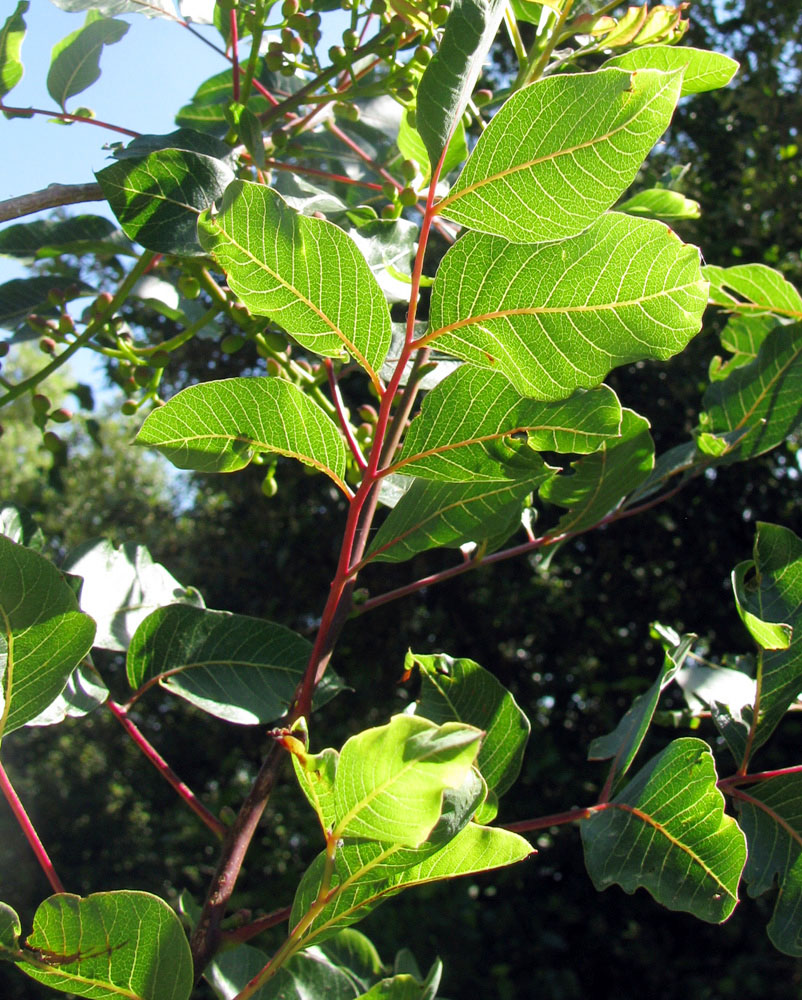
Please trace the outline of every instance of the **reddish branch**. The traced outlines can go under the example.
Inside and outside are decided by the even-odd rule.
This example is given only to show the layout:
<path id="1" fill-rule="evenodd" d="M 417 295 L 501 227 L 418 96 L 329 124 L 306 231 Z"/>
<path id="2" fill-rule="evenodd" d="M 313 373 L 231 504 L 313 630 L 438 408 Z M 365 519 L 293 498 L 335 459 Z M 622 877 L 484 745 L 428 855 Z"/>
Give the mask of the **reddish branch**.
<path id="1" fill-rule="evenodd" d="M 0 787 L 13 812 L 16 819 L 31 847 L 54 892 L 62 895 L 65 890 L 43 845 L 1 762 L 0 764 Z"/>

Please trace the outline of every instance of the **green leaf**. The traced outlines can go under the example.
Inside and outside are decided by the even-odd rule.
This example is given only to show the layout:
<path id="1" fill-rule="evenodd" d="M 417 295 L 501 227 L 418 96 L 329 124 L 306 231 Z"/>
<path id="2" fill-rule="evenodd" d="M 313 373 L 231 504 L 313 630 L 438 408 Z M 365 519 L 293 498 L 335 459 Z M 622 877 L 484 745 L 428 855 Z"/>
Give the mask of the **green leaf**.
<path id="1" fill-rule="evenodd" d="M 761 314 L 747 315 L 735 314 L 729 319 L 720 336 L 722 347 L 731 352 L 732 356 L 724 362 L 719 356 L 713 359 L 709 368 L 710 381 L 720 381 L 726 378 L 735 370 L 748 364 L 756 359 L 761 345 L 770 331 L 780 324 L 780 319 L 772 314 Z"/>
<path id="2" fill-rule="evenodd" d="M 232 472 L 247 466 L 256 453 L 274 452 L 292 457 L 329 475 L 340 488 L 347 491 L 344 481 L 346 454 L 345 445 L 335 424 L 322 409 L 293 384 L 277 378 L 253 377 L 211 381 L 185 389 L 148 416 L 136 439 L 137 444 L 156 446 L 177 467 L 206 472 Z"/>
<path id="3" fill-rule="evenodd" d="M 363 918 L 386 898 L 408 887 L 501 867 L 523 860 L 533 852 L 526 839 L 508 831 L 469 823 L 459 834 L 443 846 L 428 844 L 413 848 L 373 841 L 347 842 L 337 851 L 327 904 L 312 922 L 303 939 L 305 943 L 319 942 Z M 290 927 L 294 927 L 308 910 L 318 894 L 325 866 L 325 854 L 320 854 L 304 874 L 297 890 L 290 919 Z"/>
<path id="4" fill-rule="evenodd" d="M 486 551 L 492 551 L 505 541 L 520 524 L 520 515 L 525 499 L 539 483 L 547 479 L 553 471 L 540 460 L 540 471 L 532 470 L 528 478 L 507 482 L 453 483 L 416 479 L 391 511 L 378 530 L 365 559 L 382 562 L 400 562 L 430 548 L 457 548 L 468 543 L 486 543 Z"/>
<path id="5" fill-rule="evenodd" d="M 235 157 L 231 146 L 211 135 L 188 128 L 179 128 L 169 133 L 163 134 L 141 134 L 132 139 L 127 145 L 114 148 L 113 155 L 116 160 L 141 159 L 154 152 L 165 149 L 178 149 L 203 154 L 219 160 L 235 162 Z M 229 83 L 229 98 L 231 77 L 230 70 L 227 74 Z"/>
<path id="6" fill-rule="evenodd" d="M 56 699 L 34 718 L 25 724 L 29 727 L 45 726 L 58 724 L 68 717 L 83 717 L 105 703 L 109 695 L 108 689 L 98 673 L 82 662 L 70 675 L 63 690 Z"/>
<path id="7" fill-rule="evenodd" d="M 298 782 L 304 794 L 317 814 L 324 836 L 332 829 L 336 820 L 336 808 L 334 796 L 334 783 L 340 754 L 332 748 L 327 748 L 316 755 L 293 750 L 292 760 Z"/>
<path id="8" fill-rule="evenodd" d="M 78 604 L 73 590 L 56 567 L 41 555 L 0 535 L 0 700 L 0 738 L 26 724 L 52 703 L 63 689 L 70 674 L 91 649 L 96 627 L 92 619 L 78 611 Z"/>
<path id="9" fill-rule="evenodd" d="M 129 26 L 126 22 L 103 17 L 97 10 L 89 10 L 83 27 L 72 33 L 54 46 L 47 81 L 48 94 L 65 110 L 68 98 L 85 90 L 100 77 L 99 59 L 104 46 L 116 43 L 127 33 Z"/>
<path id="10" fill-rule="evenodd" d="M 251 312 L 274 319 L 302 345 L 324 356 L 337 357 L 346 350 L 368 372 L 374 382 L 391 340 L 390 314 L 381 289 L 353 241 L 340 228 L 325 220 L 304 217 L 291 209 L 271 188 L 238 180 L 227 188 L 220 213 L 205 212 L 199 223 L 199 234 L 203 248 L 213 255 L 228 277 L 229 285 Z"/>
<path id="11" fill-rule="evenodd" d="M 334 808 L 336 817 L 332 837 L 367 838 L 392 844 L 415 847 L 424 842 L 438 821 L 442 808 L 444 791 L 448 788 L 458 788 L 466 778 L 478 754 L 482 732 L 476 728 L 456 723 L 446 723 L 440 726 L 415 716 L 396 715 L 387 725 L 366 730 L 347 740 L 341 751 L 333 787 Z"/>
<path id="12" fill-rule="evenodd" d="M 274 721 L 285 713 L 302 678 L 312 650 L 311 644 L 296 633 L 280 625 L 256 618 L 176 604 L 156 610 L 142 622 L 132 638 L 127 657 L 127 678 L 134 690 L 157 679 L 161 686 L 213 716 L 235 724 L 250 725 Z M 335 674 L 329 679 L 327 675 L 318 690 L 317 706 L 332 698 L 342 686 Z"/>
<path id="13" fill-rule="evenodd" d="M 684 738 L 676 740 L 647 764 L 614 799 L 598 808 L 580 825 L 586 864 L 595 887 L 600 891 L 617 882 L 630 895 L 639 887 L 646 888 L 656 901 L 670 909 L 687 911 L 708 922 L 720 923 L 728 917 L 737 903 L 737 888 L 746 858 L 744 837 L 734 820 L 723 813 L 723 797 L 716 787 L 717 774 L 708 744 L 694 738 Z"/>
<path id="14" fill-rule="evenodd" d="M 70 273 L 63 276 L 41 276 L 13 279 L 0 285 L 0 326 L 12 330 L 16 323 L 34 311 L 53 311 L 48 302 L 48 297 L 51 290 L 76 283 L 83 291 L 92 292 L 91 288 L 78 279 L 77 274 Z"/>
<path id="15" fill-rule="evenodd" d="M 589 392 L 578 391 L 563 402 L 540 402 L 521 396 L 503 375 L 464 365 L 444 380 L 426 396 L 419 415 L 411 424 L 400 453 L 388 470 L 425 478 L 453 482 L 502 481 L 530 477 L 542 469 L 542 460 L 533 452 L 542 451 L 589 453 L 618 438 L 621 421 L 621 406 L 614 392 L 605 386 Z"/>
<path id="16" fill-rule="evenodd" d="M 70 253 L 81 254 L 91 252 L 108 255 L 113 254 L 133 254 L 130 243 L 110 220 L 100 216 L 84 214 L 61 220 L 46 219 L 14 225 L 0 231 L 0 254 L 21 258 L 48 258 Z"/>
<path id="17" fill-rule="evenodd" d="M 155 609 L 175 602 L 203 607 L 203 600 L 198 591 L 181 585 L 163 565 L 154 562 L 146 547 L 126 542 L 118 548 L 108 539 L 95 539 L 84 543 L 71 551 L 63 562 L 64 571 L 83 579 L 80 595 L 81 608 L 95 620 L 97 628 L 94 645 L 108 650 L 125 651 L 138 626 Z"/>
<path id="18" fill-rule="evenodd" d="M 429 181 L 431 174 L 431 165 L 426 147 L 418 131 L 410 122 L 411 109 L 407 109 L 402 116 L 396 141 L 399 149 L 403 156 L 417 164 L 420 169 L 420 183 L 424 184 Z M 467 159 L 468 153 L 464 123 L 460 119 L 451 137 L 440 173 L 441 178 L 445 178 L 449 173 Z"/>
<path id="19" fill-rule="evenodd" d="M 27 30 L 23 16 L 28 10 L 30 6 L 29 0 L 19 0 L 14 12 L 6 19 L 0 32 L 0 101 L 7 94 L 19 83 L 23 76 L 24 70 L 21 60 L 21 47 Z"/>
<path id="20" fill-rule="evenodd" d="M 603 68 L 612 67 L 629 70 L 654 69 L 668 72 L 684 69 L 680 97 L 726 87 L 740 67 L 737 61 L 721 53 L 689 47 L 666 45 L 648 45 L 638 47 L 609 59 L 603 64 Z"/>
<path id="21" fill-rule="evenodd" d="M 700 429 L 704 434 L 720 436 L 731 435 L 725 439 L 719 460 L 727 463 L 749 459 L 773 449 L 797 429 L 802 421 L 802 322 L 787 326 L 777 326 L 767 334 L 754 361 L 736 368 L 725 380 L 711 383 L 703 398 L 704 412 L 700 414 Z"/>
<path id="22" fill-rule="evenodd" d="M 231 70 L 227 69 L 211 77 L 200 85 L 189 103 L 180 108 L 175 117 L 177 125 L 215 136 L 224 136 L 230 127 L 225 113 L 232 98 L 232 81 Z M 264 96 L 255 94 L 248 101 L 247 108 L 257 116 L 272 107 Z M 259 60 L 256 67 L 255 77 L 261 78 L 263 63 Z"/>
<path id="23" fill-rule="evenodd" d="M 618 507 L 624 497 L 647 479 L 654 465 L 654 445 L 646 418 L 624 408 L 620 439 L 603 448 L 598 452 L 571 464 L 572 473 L 556 475 L 540 487 L 540 496 L 544 499 L 569 509 L 550 534 L 563 534 L 583 531 L 593 526 Z"/>
<path id="24" fill-rule="evenodd" d="M 793 633 L 789 647 L 761 653 L 756 701 L 759 706 L 759 715 L 751 741 L 752 753 L 766 741 L 802 688 L 802 541 L 792 531 L 777 525 L 759 522 L 754 545 L 753 562 L 736 567 L 737 579 L 746 581 L 748 572 L 754 571 L 754 580 L 744 583 L 740 597 L 744 597 L 743 589 L 748 585 L 747 608 L 759 622 L 789 625 Z"/>
<path id="25" fill-rule="evenodd" d="M 686 635 L 674 647 L 667 649 L 663 666 L 658 677 L 648 690 L 637 697 L 613 731 L 592 741 L 588 753 L 588 760 L 601 760 L 614 759 L 613 768 L 618 779 L 627 772 L 639 749 L 650 725 L 661 693 L 675 677 L 682 666 L 696 637 L 692 635 Z"/>
<path id="26" fill-rule="evenodd" d="M 141 13 L 148 17 L 165 17 L 176 21 L 175 6 L 172 0 L 50 0 L 54 5 L 66 11 L 73 12 L 80 12 L 88 9 L 97 11 L 107 16 L 114 16 L 133 13 Z"/>
<path id="27" fill-rule="evenodd" d="M 653 188 L 638 192 L 637 194 L 616 206 L 617 211 L 640 217 L 659 219 L 670 221 L 699 218 L 701 213 L 699 203 L 685 196 L 679 192 L 665 188 Z"/>
<path id="28" fill-rule="evenodd" d="M 485 369 L 502 372 L 521 394 L 544 400 L 563 399 L 579 389 L 598 385 L 612 368 L 646 358 L 666 359 L 681 351 L 700 328 L 706 301 L 706 285 L 701 276 L 698 249 L 681 243 L 673 232 L 659 222 L 613 213 L 603 216 L 581 235 L 555 243 L 534 246 L 510 243 L 500 237 L 469 232 L 451 248 L 440 263 L 432 293 L 430 330 L 421 341 Z"/>
<path id="29" fill-rule="evenodd" d="M 360 995 L 359 1000 L 435 1000 L 442 975 L 443 966 L 440 959 L 436 959 L 428 973 L 425 979 L 421 979 L 419 971 L 411 972 L 401 972 L 382 980 L 365 993 Z"/>
<path id="30" fill-rule="evenodd" d="M 28 510 L 20 505 L 12 503 L 0 503 L 0 534 L 5 536 L 12 541 L 41 553 L 45 545 L 45 538 L 41 529 L 36 524 Z"/>
<path id="31" fill-rule="evenodd" d="M 7 904 L 0 902 L 0 956 L 3 956 L 3 952 L 7 950 L 12 950 L 16 951 L 18 947 L 18 939 L 21 932 L 21 925 L 18 914 Z"/>
<path id="32" fill-rule="evenodd" d="M 750 896 L 756 897 L 773 888 L 776 878 L 779 888 L 773 914 L 767 928 L 772 943 L 783 953 L 797 957 L 802 956 L 802 922 L 799 917 L 802 904 L 802 773 L 791 773 L 733 789 L 733 796 L 739 812 L 740 824 L 747 838 L 748 859 L 744 874 Z"/>
<path id="33" fill-rule="evenodd" d="M 755 573 L 755 562 L 747 561 L 737 565 L 732 572 L 731 577 L 733 591 L 739 615 L 757 644 L 762 648 L 771 650 L 786 649 L 790 646 L 793 634 L 793 626 L 784 622 L 767 621 L 764 617 L 762 585 L 762 579 Z"/>
<path id="34" fill-rule="evenodd" d="M 34 917 L 33 931 L 25 944 L 39 960 L 19 962 L 19 967 L 29 976 L 56 990 L 78 994 L 91 1000 L 108 1000 L 115 996 L 129 1000 L 188 1000 L 193 986 L 192 957 L 179 918 L 163 900 L 147 892 L 124 891 L 97 893 L 83 898 L 70 894 L 54 895 L 39 906 Z"/>
<path id="35" fill-rule="evenodd" d="M 802 297 L 797 291 L 778 271 L 761 264 L 745 264 L 727 268 L 708 265 L 702 268 L 703 277 L 709 282 L 709 298 L 711 303 L 744 315 L 757 314 L 769 312 L 796 320 L 802 320 Z"/>
<path id="36" fill-rule="evenodd" d="M 456 721 L 477 727 L 485 732 L 476 764 L 488 787 L 499 797 L 511 787 L 519 773 L 530 730 L 529 721 L 513 697 L 493 675 L 472 660 L 452 657 L 445 654 L 423 655 L 408 652 L 404 669 L 409 670 L 418 665 L 422 683 L 418 710 L 422 716 L 434 722 Z"/>
<path id="37" fill-rule="evenodd" d="M 416 127 L 427 149 L 431 165 L 433 170 L 460 121 L 504 14 L 505 0 L 454 0 L 444 27 L 443 36 L 438 50 L 424 72 L 417 90 L 416 109 Z"/>
<path id="38" fill-rule="evenodd" d="M 104 194 L 127 236 L 152 251 L 188 256 L 201 254 L 202 250 L 197 238 L 197 225 L 200 214 L 221 197 L 234 175 L 228 165 L 211 156 L 179 149 L 164 149 L 154 152 L 142 159 L 127 159 L 114 162 L 95 174 Z"/>
<path id="39" fill-rule="evenodd" d="M 633 72 L 612 69 L 591 73 L 553 75 L 515 93 L 492 119 L 448 196 L 439 202 L 436 209 L 446 217 L 471 228 L 525 244 L 558 240 L 578 234 L 613 205 L 634 179 L 643 160 L 669 124 L 679 94 L 682 74 L 647 70 Z"/>
<path id="40" fill-rule="evenodd" d="M 350 224 L 347 231 L 368 264 L 387 301 L 408 303 L 410 294 L 412 262 L 417 246 L 419 227 L 409 220 L 400 218 L 395 220 L 374 219 L 358 224 Z"/>

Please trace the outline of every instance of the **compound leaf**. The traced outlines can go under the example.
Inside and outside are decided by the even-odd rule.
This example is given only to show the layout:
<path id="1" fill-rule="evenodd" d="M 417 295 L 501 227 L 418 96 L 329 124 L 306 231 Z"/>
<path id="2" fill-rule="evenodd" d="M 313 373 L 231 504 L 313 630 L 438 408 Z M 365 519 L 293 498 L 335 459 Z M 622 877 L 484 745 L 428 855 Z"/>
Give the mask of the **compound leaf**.
<path id="1" fill-rule="evenodd" d="M 643 160 L 669 123 L 680 92 L 682 72 L 665 73 L 655 70 L 625 71 L 611 68 L 594 73 L 554 75 L 516 92 L 489 123 L 449 194 L 436 205 L 439 213 L 470 228 L 525 244 L 563 239 L 578 234 L 616 202 L 633 180 Z"/>
<path id="2" fill-rule="evenodd" d="M 733 819 L 724 814 L 722 793 L 716 787 L 717 776 L 709 745 L 695 738 L 677 739 L 647 764 L 616 797 L 580 824 L 587 868 L 597 890 L 602 890 L 617 882 L 628 894 L 643 886 L 659 903 L 671 909 L 687 911 L 708 922 L 719 923 L 726 919 L 737 904 L 737 889 L 746 858 L 745 838 Z"/>
<path id="3" fill-rule="evenodd" d="M 571 396 L 577 389 L 598 385 L 614 367 L 645 358 L 667 359 L 683 349 L 700 328 L 708 290 L 701 274 L 698 250 L 679 241 L 675 234 L 660 222 L 610 212 L 579 236 L 559 242 L 533 246 L 511 243 L 501 237 L 469 232 L 448 251 L 439 267 L 432 293 L 430 329 L 421 341 L 485 369 L 503 373 L 521 394 L 546 401 Z"/>

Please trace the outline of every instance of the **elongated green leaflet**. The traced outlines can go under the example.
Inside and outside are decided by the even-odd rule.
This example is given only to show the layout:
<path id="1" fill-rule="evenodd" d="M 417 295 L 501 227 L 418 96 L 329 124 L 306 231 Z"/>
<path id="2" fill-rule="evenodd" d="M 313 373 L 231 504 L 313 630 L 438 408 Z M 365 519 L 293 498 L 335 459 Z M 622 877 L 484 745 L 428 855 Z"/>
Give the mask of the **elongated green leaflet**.
<path id="1" fill-rule="evenodd" d="M 682 72 L 664 73 L 654 70 L 627 71 L 610 69 L 591 74 L 555 75 L 516 92 L 489 123 L 451 192 L 436 206 L 441 214 L 470 228 L 525 244 L 562 239 L 579 233 L 615 203 L 635 177 L 644 158 L 668 126 L 680 92 Z"/>
<path id="2" fill-rule="evenodd" d="M 660 219 L 667 222 L 671 222 L 684 219 L 699 218 L 701 214 L 700 206 L 698 202 L 688 198 L 679 192 L 663 188 L 653 188 L 639 192 L 625 201 L 616 205 L 616 210 L 639 217 Z"/>
<path id="3" fill-rule="evenodd" d="M 661 904 L 673 910 L 689 911 L 702 920 L 718 923 L 726 919 L 737 904 L 737 888 L 746 859 L 745 839 L 734 820 L 723 813 L 723 796 L 716 786 L 717 777 L 709 745 L 697 739 L 685 738 L 676 740 L 641 770 L 613 800 L 582 823 L 581 829 L 587 869 L 597 889 L 602 890 L 617 882 L 628 894 L 643 886 Z"/>
<path id="4" fill-rule="evenodd" d="M 683 349 L 700 328 L 708 288 L 701 274 L 698 249 L 681 243 L 672 231 L 660 223 L 610 212 L 580 235 L 560 242 L 534 246 L 511 243 L 501 237 L 469 232 L 447 252 L 438 271 L 432 294 L 430 329 L 423 341 L 482 368 L 503 373 L 520 394 L 543 400 L 564 399 L 580 388 L 596 386 L 614 367 L 645 358 L 666 359 Z"/>
<path id="5" fill-rule="evenodd" d="M 50 96 L 64 108 L 68 99 L 86 89 L 100 77 L 99 59 L 104 46 L 118 42 L 128 31 L 129 26 L 126 22 L 104 17 L 95 10 L 90 10 L 83 27 L 69 35 L 54 47 L 51 64 L 47 79 L 47 86 Z"/>
<path id="6" fill-rule="evenodd" d="M 612 57 L 604 63 L 603 68 L 615 67 L 628 70 L 653 69 L 667 71 L 683 70 L 681 96 L 714 90 L 726 86 L 733 78 L 739 67 L 737 61 L 721 53 L 684 46 L 660 45 L 640 45 L 626 52 Z"/>
<path id="7" fill-rule="evenodd" d="M 213 255 L 227 275 L 230 286 L 252 312 L 273 319 L 303 345 L 323 356 L 341 356 L 346 350 L 375 380 L 392 338 L 390 315 L 383 293 L 354 241 L 336 226 L 324 220 L 302 216 L 289 207 L 276 191 L 261 185 L 236 180 L 227 188 L 220 213 L 206 212 L 199 221 L 199 236 L 204 249 Z"/>
<path id="8" fill-rule="evenodd" d="M 165 405 L 149 415 L 136 439 L 137 444 L 156 446 L 176 467 L 208 472 L 231 472 L 246 467 L 257 452 L 273 452 L 292 457 L 325 473 L 345 491 L 345 445 L 335 424 L 321 408 L 291 383 L 276 378 L 254 377 L 207 382 L 181 391 Z"/>
<path id="9" fill-rule="evenodd" d="M 746 315 L 770 312 L 796 320 L 802 320 L 802 297 L 793 285 L 776 270 L 761 264 L 746 264 L 726 268 L 710 265 L 703 267 L 703 275 L 709 283 L 710 302 L 733 312 Z"/>
<path id="10" fill-rule="evenodd" d="M 464 365 L 438 385 L 425 398 L 420 414 L 411 424 L 402 449 L 391 470 L 424 478 L 455 482 L 500 481 L 526 478 L 543 468 L 534 451 L 589 453 L 614 440 L 620 432 L 621 406 L 615 394 L 606 385 L 587 393 L 581 391 L 560 402 L 540 402 L 521 396 L 503 375 Z"/>
<path id="11" fill-rule="evenodd" d="M 70 674 L 91 649 L 95 633 L 95 624 L 89 616 L 81 613 L 73 589 L 55 566 L 39 554 L 0 535 L 0 737 L 21 727 L 50 705 L 63 689 Z"/>
<path id="12" fill-rule="evenodd" d="M 22 80 L 24 70 L 21 60 L 21 48 L 25 35 L 26 27 L 23 15 L 27 13 L 30 5 L 29 0 L 20 0 L 14 11 L 6 20 L 0 30 L 0 100 Z"/>
<path id="13" fill-rule="evenodd" d="M 506 4 L 505 0 L 454 0 L 446 22 L 440 47 L 425 70 L 417 91 L 416 124 L 427 150 L 433 170 L 461 119 L 503 16 Z"/>
<path id="14" fill-rule="evenodd" d="M 117 997 L 126 1000 L 188 1000 L 193 986 L 192 961 L 187 940 L 178 917 L 164 901 L 149 893 L 123 890 L 93 894 L 85 898 L 67 894 L 53 896 L 40 905 L 34 917 L 34 928 L 26 943 L 30 961 L 20 961 L 19 966 L 28 975 L 54 989 L 94 1000 L 110 1000 Z"/>

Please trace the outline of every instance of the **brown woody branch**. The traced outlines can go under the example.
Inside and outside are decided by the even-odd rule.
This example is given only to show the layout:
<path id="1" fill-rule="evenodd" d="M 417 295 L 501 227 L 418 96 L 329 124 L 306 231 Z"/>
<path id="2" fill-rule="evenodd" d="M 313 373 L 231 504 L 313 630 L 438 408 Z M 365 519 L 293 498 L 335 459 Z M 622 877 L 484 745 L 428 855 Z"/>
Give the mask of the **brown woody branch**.
<path id="1" fill-rule="evenodd" d="M 43 189 L 0 202 L 0 222 L 8 221 L 43 210 L 74 203 L 105 200 L 100 185 L 96 183 L 70 185 L 52 184 Z"/>

